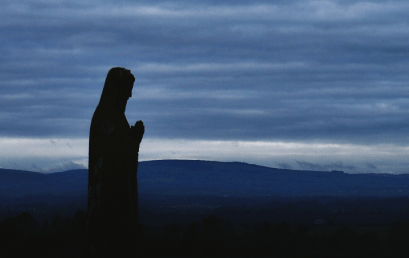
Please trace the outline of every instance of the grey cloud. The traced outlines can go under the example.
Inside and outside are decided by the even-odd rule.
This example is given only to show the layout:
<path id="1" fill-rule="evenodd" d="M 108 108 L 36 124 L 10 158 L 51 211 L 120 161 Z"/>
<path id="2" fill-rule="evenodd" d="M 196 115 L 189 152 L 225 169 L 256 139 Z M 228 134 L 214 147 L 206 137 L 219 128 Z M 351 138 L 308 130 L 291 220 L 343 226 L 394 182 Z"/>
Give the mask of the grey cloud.
<path id="1" fill-rule="evenodd" d="M 276 163 L 279 168 L 288 169 L 292 169 L 292 166 L 286 163 Z"/>
<path id="2" fill-rule="evenodd" d="M 377 166 L 373 165 L 375 164 L 370 163 L 366 163 L 366 166 L 370 169 L 377 169 Z"/>
<path id="3" fill-rule="evenodd" d="M 237 1 L 227 4 L 216 1 L 203 1 L 192 3 L 185 1 L 120 1 L 37 3 L 23 1 L 20 8 L 7 1 L 0 13 L 0 33 L 5 36 L 0 43 L 0 109 L 1 135 L 19 137 L 88 137 L 90 120 L 99 99 L 107 71 L 114 66 L 123 66 L 131 69 L 135 76 L 134 98 L 129 101 L 127 115 L 131 123 L 142 118 L 147 129 L 146 136 L 162 138 L 311 141 L 373 144 L 378 143 L 409 144 L 404 128 L 409 125 L 407 74 L 406 70 L 408 57 L 406 18 L 407 3 L 403 1 L 374 1 L 370 3 L 361 1 L 275 1 Z"/>
<path id="4" fill-rule="evenodd" d="M 7 168 L 9 167 L 13 169 L 19 170 L 22 169 L 24 170 L 24 168 L 19 164 L 15 162 L 10 161 L 6 161 L 8 162 L 4 163 L 8 165 L 3 168 Z"/>
<path id="5" fill-rule="evenodd" d="M 303 161 L 296 161 L 300 167 L 304 169 L 315 170 L 324 170 L 324 167 L 321 165 L 307 162 Z"/>
<path id="6" fill-rule="evenodd" d="M 299 166 L 303 169 L 313 170 L 318 171 L 322 171 L 339 170 L 348 169 L 346 170 L 351 170 L 355 169 L 355 167 L 351 165 L 342 165 L 344 164 L 340 161 L 336 162 L 332 162 L 331 164 L 320 165 L 322 164 L 313 163 L 302 161 L 296 161 Z"/>
<path id="7" fill-rule="evenodd" d="M 33 163 L 32 164 L 31 168 L 33 172 L 34 171 L 39 172 L 44 172 L 44 170 L 38 167 Z"/>
<path id="8" fill-rule="evenodd" d="M 70 170 L 79 169 L 88 169 L 88 168 L 76 163 L 70 161 L 50 168 L 45 171 L 41 171 L 44 172 L 50 173 L 55 172 L 62 172 Z"/>

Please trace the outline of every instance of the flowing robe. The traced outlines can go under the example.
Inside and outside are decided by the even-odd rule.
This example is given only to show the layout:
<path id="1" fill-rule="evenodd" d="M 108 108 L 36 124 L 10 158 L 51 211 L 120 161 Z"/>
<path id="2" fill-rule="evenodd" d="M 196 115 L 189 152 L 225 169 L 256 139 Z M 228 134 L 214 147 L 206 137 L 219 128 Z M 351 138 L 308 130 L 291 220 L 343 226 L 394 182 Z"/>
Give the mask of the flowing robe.
<path id="1" fill-rule="evenodd" d="M 93 115 L 90 128 L 89 145 L 88 196 L 87 226 L 86 235 L 86 256 L 91 257 L 110 254 L 120 257 L 126 257 L 135 251 L 137 228 L 139 219 L 138 210 L 137 169 L 138 161 L 139 143 L 129 125 L 125 115 L 116 109 L 116 83 L 118 83 L 118 74 L 114 67 L 108 74 L 101 97 L 100 101 Z"/>

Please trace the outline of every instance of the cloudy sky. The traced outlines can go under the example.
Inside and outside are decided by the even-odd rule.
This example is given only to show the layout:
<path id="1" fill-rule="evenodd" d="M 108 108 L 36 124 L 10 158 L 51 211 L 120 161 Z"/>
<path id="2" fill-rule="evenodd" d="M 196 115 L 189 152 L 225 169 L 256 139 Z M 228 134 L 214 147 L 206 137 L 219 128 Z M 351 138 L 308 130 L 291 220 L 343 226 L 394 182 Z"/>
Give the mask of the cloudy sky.
<path id="1" fill-rule="evenodd" d="M 169 1 L 56 1 L 5 1 L 0 10 L 0 146 L 0 167 L 43 172 L 52 172 L 87 167 L 89 129 L 91 118 L 99 100 L 108 70 L 116 65 L 130 69 L 136 78 L 132 97 L 128 102 L 126 115 L 130 124 L 143 119 L 146 130 L 140 149 L 140 161 L 162 159 L 191 159 L 244 162 L 272 167 L 311 170 L 342 170 L 349 173 L 408 173 L 409 137 L 409 72 L 409 1 L 308 1 Z"/>

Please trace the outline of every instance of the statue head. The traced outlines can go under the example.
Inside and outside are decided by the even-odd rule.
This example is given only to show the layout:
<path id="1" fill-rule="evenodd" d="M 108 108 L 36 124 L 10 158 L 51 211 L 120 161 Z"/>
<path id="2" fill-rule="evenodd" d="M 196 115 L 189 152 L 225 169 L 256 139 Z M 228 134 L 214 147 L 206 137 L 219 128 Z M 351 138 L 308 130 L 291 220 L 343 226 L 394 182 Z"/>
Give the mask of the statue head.
<path id="1" fill-rule="evenodd" d="M 132 97 L 132 92 L 133 86 L 135 79 L 130 70 L 120 67 L 114 67 L 109 70 L 105 83 L 103 91 L 101 96 L 100 105 L 105 106 L 112 108 L 121 113 L 124 113 L 126 108 L 127 102 L 130 97 Z"/>

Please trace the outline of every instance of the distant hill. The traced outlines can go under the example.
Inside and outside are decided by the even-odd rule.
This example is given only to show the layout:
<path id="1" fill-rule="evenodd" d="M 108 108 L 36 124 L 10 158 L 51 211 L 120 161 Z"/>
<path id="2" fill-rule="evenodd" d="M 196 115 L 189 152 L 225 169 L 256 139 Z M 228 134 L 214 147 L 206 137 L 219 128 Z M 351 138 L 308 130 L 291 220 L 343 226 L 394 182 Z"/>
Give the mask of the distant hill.
<path id="1" fill-rule="evenodd" d="M 157 160 L 155 161 L 139 162 L 138 179 L 139 194 L 172 195 L 201 195 L 224 196 L 354 196 L 409 196 L 409 175 L 371 174 L 348 174 L 341 171 L 326 172 L 279 169 L 266 167 L 239 162 L 223 162 L 192 160 Z M 4 196 L 15 196 L 44 194 L 61 195 L 87 195 L 88 171 L 83 169 L 47 174 L 25 171 L 6 169 L 0 169 L 0 194 Z"/>

